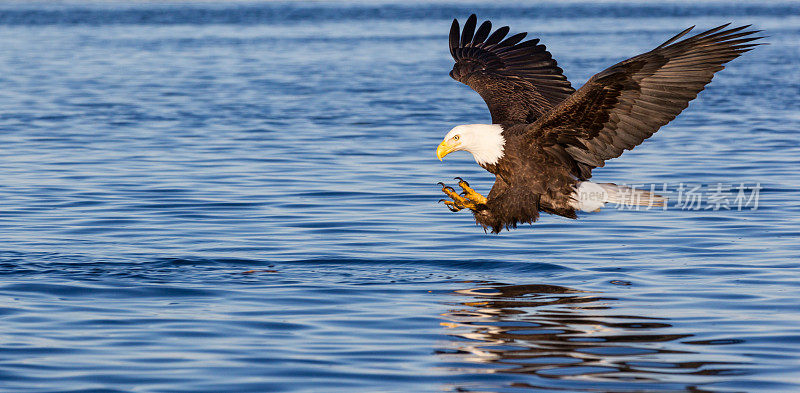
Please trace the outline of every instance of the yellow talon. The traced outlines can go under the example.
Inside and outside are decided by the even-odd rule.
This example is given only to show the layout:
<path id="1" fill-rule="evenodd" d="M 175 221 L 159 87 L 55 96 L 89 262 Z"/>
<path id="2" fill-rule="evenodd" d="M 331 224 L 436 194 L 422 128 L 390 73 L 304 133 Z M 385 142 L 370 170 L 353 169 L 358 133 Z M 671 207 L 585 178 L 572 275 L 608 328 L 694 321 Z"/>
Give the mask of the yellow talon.
<path id="1" fill-rule="evenodd" d="M 463 190 L 462 196 L 463 195 L 468 199 L 478 204 L 486 204 L 488 199 L 481 194 L 477 192 L 469 186 L 469 183 L 459 177 L 454 178 L 460 182 L 458 184 Z"/>
<path id="2" fill-rule="evenodd" d="M 448 209 L 454 212 L 467 208 L 476 212 L 482 208 L 479 205 L 485 204 L 487 200 L 486 198 L 469 187 L 468 183 L 462 179 L 456 177 L 456 179 L 460 180 L 459 185 L 463 190 L 464 188 L 463 196 L 457 193 L 453 188 L 448 186 L 443 183 L 439 183 L 442 187 L 442 192 L 446 194 L 452 201 L 443 199 L 439 202 L 444 202 Z"/>
<path id="3" fill-rule="evenodd" d="M 438 202 L 443 202 L 448 208 L 449 210 L 453 212 L 457 212 L 463 209 L 463 207 L 457 206 L 455 202 L 442 199 Z"/>

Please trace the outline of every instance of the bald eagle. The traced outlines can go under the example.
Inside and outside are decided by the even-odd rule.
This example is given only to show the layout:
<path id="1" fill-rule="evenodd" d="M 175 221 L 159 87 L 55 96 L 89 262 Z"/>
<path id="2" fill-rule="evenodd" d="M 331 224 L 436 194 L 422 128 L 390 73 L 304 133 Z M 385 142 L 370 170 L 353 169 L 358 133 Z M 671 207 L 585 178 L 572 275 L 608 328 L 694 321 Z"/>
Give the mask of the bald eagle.
<path id="1" fill-rule="evenodd" d="M 457 19 L 452 22 L 449 38 L 450 53 L 456 62 L 449 76 L 475 90 L 487 103 L 493 124 L 460 125 L 448 132 L 435 151 L 439 160 L 454 151 L 469 151 L 479 165 L 497 177 L 487 197 L 473 190 L 466 181 L 456 177 L 463 193 L 441 183 L 442 191 L 450 198 L 442 200 L 452 212 L 471 209 L 477 224 L 494 233 L 538 220 L 540 211 L 575 219 L 577 211 L 597 211 L 607 203 L 623 203 L 652 206 L 666 203 L 665 197 L 614 184 L 589 182 L 593 169 L 637 146 L 678 115 L 725 64 L 758 45 L 750 41 L 762 38 L 750 35 L 759 31 L 747 31 L 748 26 L 729 28 L 727 24 L 681 40 L 693 27 L 684 30 L 651 51 L 620 62 L 595 75 L 576 91 L 545 47 L 536 39 L 523 41 L 527 33 L 519 33 L 506 38 L 510 27 L 504 26 L 492 32 L 492 24 L 487 20 L 477 27 L 477 17 L 473 13 L 460 31 Z"/>

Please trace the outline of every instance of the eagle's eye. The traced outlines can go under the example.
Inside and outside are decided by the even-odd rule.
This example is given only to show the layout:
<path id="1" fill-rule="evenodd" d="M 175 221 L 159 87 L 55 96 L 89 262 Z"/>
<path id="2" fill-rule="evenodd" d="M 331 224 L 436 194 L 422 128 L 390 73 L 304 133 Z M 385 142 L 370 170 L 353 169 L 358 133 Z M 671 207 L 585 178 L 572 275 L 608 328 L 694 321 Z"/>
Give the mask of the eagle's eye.
<path id="1" fill-rule="evenodd" d="M 455 141 L 457 141 L 461 138 L 460 137 L 459 135 L 455 135 L 452 139 Z"/>

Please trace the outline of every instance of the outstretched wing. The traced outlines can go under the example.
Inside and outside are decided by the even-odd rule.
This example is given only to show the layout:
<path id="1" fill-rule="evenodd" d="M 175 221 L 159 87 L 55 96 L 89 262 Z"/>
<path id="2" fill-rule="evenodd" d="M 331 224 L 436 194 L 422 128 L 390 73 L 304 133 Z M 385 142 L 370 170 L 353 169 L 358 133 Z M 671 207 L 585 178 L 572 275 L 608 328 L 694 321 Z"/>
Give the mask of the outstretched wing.
<path id="1" fill-rule="evenodd" d="M 749 36 L 758 31 L 744 31 L 749 25 L 725 30 L 728 25 L 724 25 L 680 41 L 692 28 L 683 31 L 651 51 L 616 64 L 594 76 L 574 94 L 545 116 L 527 128 L 533 143 L 542 143 L 563 159 L 565 154 L 574 159 L 574 175 L 583 179 L 591 177 L 591 169 L 604 166 L 604 161 L 620 156 L 624 150 L 634 148 L 678 115 L 711 80 L 715 72 L 724 69 L 723 65 L 758 45 L 749 42 L 762 38 Z"/>
<path id="2" fill-rule="evenodd" d="M 474 13 L 467 19 L 462 32 L 457 20 L 453 20 L 449 37 L 450 52 L 456 62 L 449 76 L 475 89 L 488 105 L 494 124 L 507 123 L 530 123 L 552 109 L 575 91 L 544 45 L 539 44 L 539 40 L 535 39 L 522 42 L 527 33 L 521 33 L 505 38 L 509 31 L 509 27 L 504 26 L 491 33 L 491 22 L 485 21 L 476 30 L 477 18 Z"/>

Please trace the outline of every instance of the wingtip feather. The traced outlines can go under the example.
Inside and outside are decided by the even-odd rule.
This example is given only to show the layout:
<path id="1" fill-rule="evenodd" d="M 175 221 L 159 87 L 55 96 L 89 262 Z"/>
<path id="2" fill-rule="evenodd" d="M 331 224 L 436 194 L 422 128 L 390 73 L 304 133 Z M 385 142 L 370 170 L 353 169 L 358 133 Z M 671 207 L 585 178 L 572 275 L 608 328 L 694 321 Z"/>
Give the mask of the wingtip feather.
<path id="1" fill-rule="evenodd" d="M 662 48 L 669 45 L 673 43 L 690 32 L 691 31 L 697 26 L 693 25 L 685 29 L 671 38 L 666 41 L 657 47 L 656 49 Z"/>
<path id="2" fill-rule="evenodd" d="M 472 45 L 475 46 L 484 42 L 489 35 L 492 26 L 491 22 L 487 20 L 482 23 L 475 34 L 472 40 Z"/>
<path id="3" fill-rule="evenodd" d="M 471 42 L 474 34 L 477 23 L 477 18 L 476 14 L 472 14 L 467 20 L 464 25 L 461 36 L 460 44 L 463 48 L 466 45 Z"/>
<path id="4" fill-rule="evenodd" d="M 457 19 L 454 19 L 450 29 L 449 38 L 449 47 L 451 55 L 457 62 L 458 58 L 456 50 L 459 46 L 460 32 L 460 27 Z"/>

